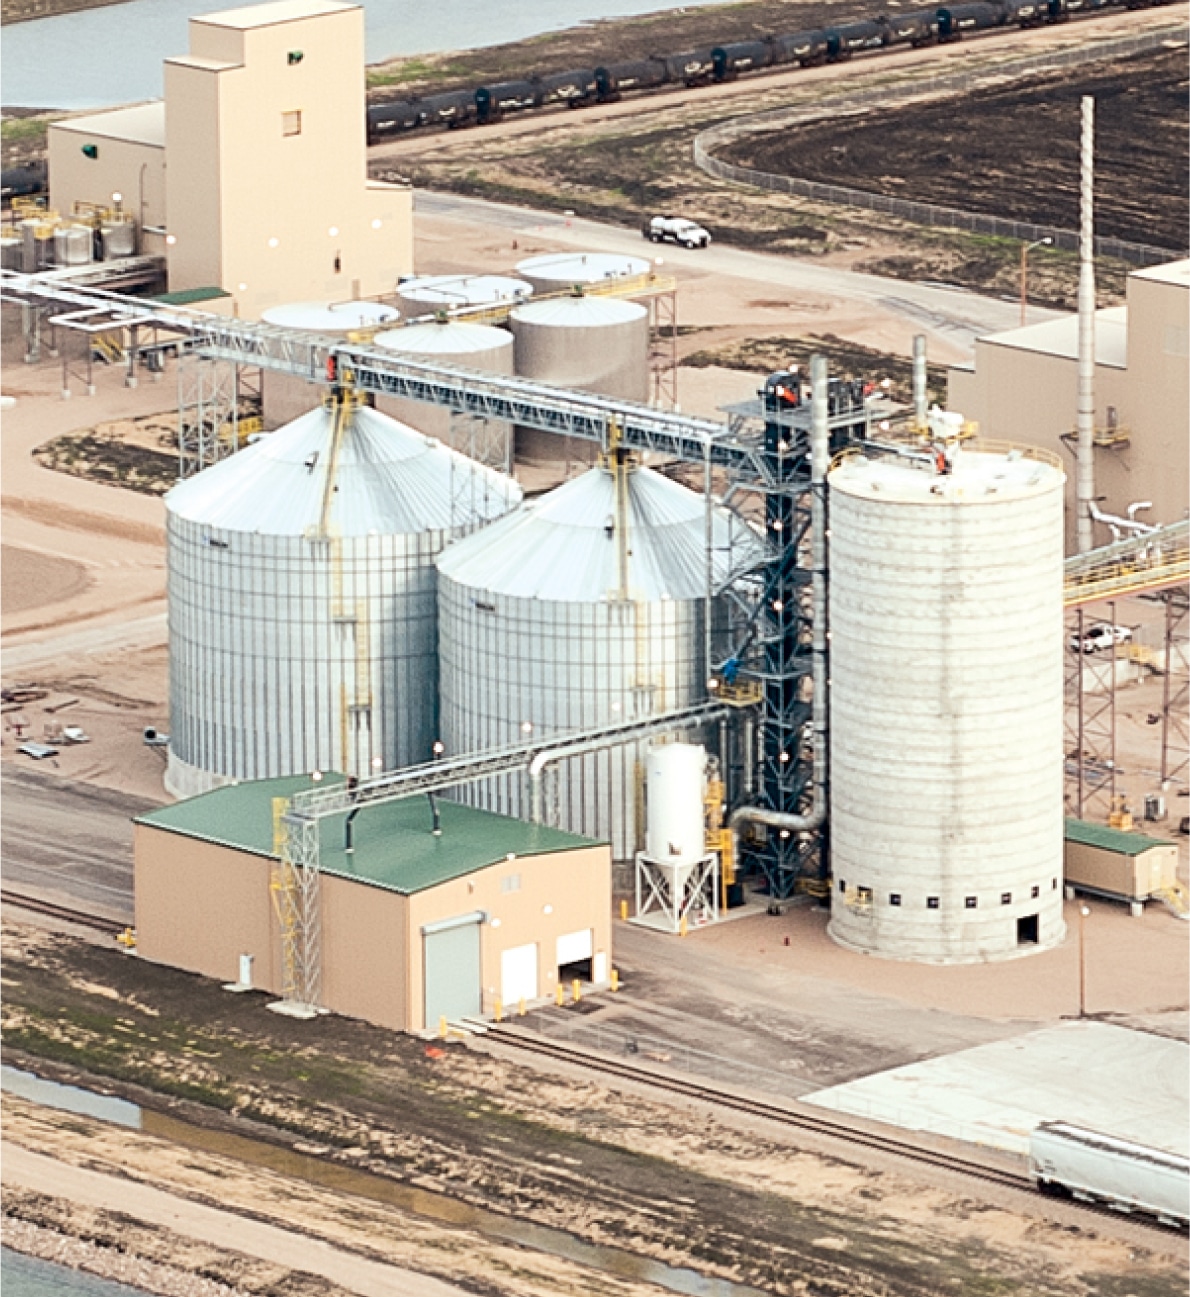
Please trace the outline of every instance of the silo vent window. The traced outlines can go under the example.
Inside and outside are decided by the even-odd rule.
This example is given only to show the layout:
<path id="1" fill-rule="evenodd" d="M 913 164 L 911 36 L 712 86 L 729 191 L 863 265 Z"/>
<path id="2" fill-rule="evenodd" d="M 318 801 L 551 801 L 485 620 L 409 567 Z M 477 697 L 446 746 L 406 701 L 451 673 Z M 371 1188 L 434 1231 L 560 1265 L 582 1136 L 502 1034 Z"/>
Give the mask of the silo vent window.
<path id="1" fill-rule="evenodd" d="M 938 896 L 931 896 L 927 898 L 927 908 L 937 910 L 939 907 L 940 901 Z"/>
<path id="2" fill-rule="evenodd" d="M 1035 899 L 1039 897 L 1040 888 L 1035 884 L 1031 889 L 1031 898 Z"/>
<path id="3" fill-rule="evenodd" d="M 965 907 L 968 909 L 972 909 L 977 908 L 978 900 L 976 896 L 969 896 L 965 898 Z"/>
<path id="4" fill-rule="evenodd" d="M 1058 880 L 1055 876 L 1052 881 L 1052 890 L 1056 890 L 1058 886 Z"/>
<path id="5" fill-rule="evenodd" d="M 229 549 L 229 542 L 209 535 L 204 538 L 209 547 L 226 550 Z"/>
<path id="6" fill-rule="evenodd" d="M 1012 902 L 1012 892 L 1006 892 L 1001 894 L 1001 905 L 1010 905 Z"/>
<path id="7" fill-rule="evenodd" d="M 474 599 L 473 604 L 476 610 L 486 612 L 496 612 L 496 606 L 492 603 Z"/>
<path id="8" fill-rule="evenodd" d="M 900 907 L 902 899 L 900 893 L 891 893 L 889 896 L 889 906 Z"/>
<path id="9" fill-rule="evenodd" d="M 839 878 L 838 883 L 838 889 L 840 893 L 846 893 L 846 885 L 845 880 Z"/>
<path id="10" fill-rule="evenodd" d="M 302 114 L 300 110 L 282 112 L 282 130 L 283 136 L 296 136 L 301 134 L 302 128 Z"/>

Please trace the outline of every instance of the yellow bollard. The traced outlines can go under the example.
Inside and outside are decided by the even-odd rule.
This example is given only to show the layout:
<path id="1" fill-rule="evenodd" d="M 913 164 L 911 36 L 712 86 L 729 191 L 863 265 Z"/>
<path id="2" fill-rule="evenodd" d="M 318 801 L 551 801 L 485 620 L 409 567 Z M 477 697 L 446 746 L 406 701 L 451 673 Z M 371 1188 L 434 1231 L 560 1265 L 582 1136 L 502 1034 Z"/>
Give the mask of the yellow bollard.
<path id="1" fill-rule="evenodd" d="M 577 978 L 572 981 L 572 997 L 574 1003 L 578 1003 L 581 999 L 581 993 L 580 982 Z"/>
<path id="2" fill-rule="evenodd" d="M 496 999 L 494 1003 L 494 1017 L 497 1024 L 503 1020 L 503 1005 L 501 999 Z"/>
<path id="3" fill-rule="evenodd" d="M 620 917 L 622 921 L 627 921 L 628 915 L 628 903 L 627 899 L 621 899 L 620 906 Z"/>
<path id="4" fill-rule="evenodd" d="M 563 986 L 560 982 L 556 985 L 555 992 L 555 997 L 556 1005 L 560 1007 L 564 1004 L 564 990 Z"/>
<path id="5" fill-rule="evenodd" d="M 444 1015 L 439 1018 L 438 1032 L 439 1037 L 445 1039 L 447 1035 L 447 1020 Z"/>
<path id="6" fill-rule="evenodd" d="M 683 915 L 680 920 L 679 931 L 679 935 L 684 938 L 687 935 L 688 927 L 687 915 Z"/>
<path id="7" fill-rule="evenodd" d="M 620 984 L 618 970 L 613 968 L 611 972 L 611 977 L 610 988 L 612 992 L 618 992 Z"/>
<path id="8" fill-rule="evenodd" d="M 526 1000 L 522 997 L 518 1003 L 518 1015 L 522 1017 L 526 1015 Z"/>

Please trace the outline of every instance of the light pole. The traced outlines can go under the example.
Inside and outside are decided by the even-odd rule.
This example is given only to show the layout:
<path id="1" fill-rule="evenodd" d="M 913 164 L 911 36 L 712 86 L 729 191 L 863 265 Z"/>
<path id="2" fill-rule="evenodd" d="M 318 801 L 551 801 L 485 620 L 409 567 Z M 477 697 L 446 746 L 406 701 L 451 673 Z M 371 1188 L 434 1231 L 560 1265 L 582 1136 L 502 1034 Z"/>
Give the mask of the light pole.
<path id="1" fill-rule="evenodd" d="M 1086 989 L 1084 936 L 1085 932 L 1085 918 L 1091 913 L 1087 906 L 1080 904 L 1079 909 L 1079 1019 L 1085 1018 Z"/>
<path id="2" fill-rule="evenodd" d="M 1052 245 L 1053 241 L 1052 237 L 1048 236 L 1031 243 L 1021 245 L 1020 282 L 1020 326 L 1024 326 L 1026 322 L 1027 282 L 1027 253 L 1036 247 Z"/>

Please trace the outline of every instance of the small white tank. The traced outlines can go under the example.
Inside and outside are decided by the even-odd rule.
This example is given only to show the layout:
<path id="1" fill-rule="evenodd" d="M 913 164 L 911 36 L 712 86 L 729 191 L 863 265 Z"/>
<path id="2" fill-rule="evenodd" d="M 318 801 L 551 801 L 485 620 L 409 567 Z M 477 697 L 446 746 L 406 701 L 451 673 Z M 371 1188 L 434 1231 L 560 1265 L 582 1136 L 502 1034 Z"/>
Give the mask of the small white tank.
<path id="1" fill-rule="evenodd" d="M 649 750 L 647 761 L 647 826 L 645 855 L 651 862 L 673 870 L 676 883 L 682 883 L 693 867 L 706 855 L 704 817 L 704 801 L 706 785 L 706 752 L 701 745 L 675 742 L 656 746 Z"/>
<path id="2" fill-rule="evenodd" d="M 93 233 L 90 227 L 78 224 L 68 224 L 57 227 L 54 232 L 54 261 L 57 266 L 70 266 L 90 263 L 93 258 Z"/>

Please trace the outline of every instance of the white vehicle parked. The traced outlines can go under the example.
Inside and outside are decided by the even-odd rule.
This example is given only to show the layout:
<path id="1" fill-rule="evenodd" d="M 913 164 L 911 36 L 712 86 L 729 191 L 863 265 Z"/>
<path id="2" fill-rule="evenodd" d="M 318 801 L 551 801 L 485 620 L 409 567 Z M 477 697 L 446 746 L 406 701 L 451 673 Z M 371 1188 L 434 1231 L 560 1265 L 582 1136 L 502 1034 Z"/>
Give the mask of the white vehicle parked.
<path id="1" fill-rule="evenodd" d="M 1131 629 L 1122 625 L 1107 623 L 1097 623 L 1085 631 L 1080 641 L 1077 634 L 1070 638 L 1070 647 L 1073 652 L 1080 649 L 1085 655 L 1101 649 L 1107 649 L 1130 641 L 1132 637 Z"/>
<path id="2" fill-rule="evenodd" d="M 653 242 L 671 241 L 688 248 L 707 247 L 711 240 L 710 234 L 705 228 L 690 220 L 684 218 L 667 216 L 655 216 L 644 225 L 642 235 Z"/>

